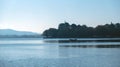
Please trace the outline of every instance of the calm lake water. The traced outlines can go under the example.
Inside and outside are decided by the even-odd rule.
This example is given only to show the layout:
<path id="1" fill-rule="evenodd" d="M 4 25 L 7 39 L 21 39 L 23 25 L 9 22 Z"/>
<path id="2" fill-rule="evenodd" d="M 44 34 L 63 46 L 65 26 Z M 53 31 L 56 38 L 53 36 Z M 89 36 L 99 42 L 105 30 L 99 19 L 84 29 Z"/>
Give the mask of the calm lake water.
<path id="1" fill-rule="evenodd" d="M 0 39 L 0 67 L 120 67 L 120 46 L 119 48 L 120 42 L 120 38 L 84 38 L 78 39 L 74 41 L 70 41 L 69 39 L 51 39 L 33 38 L 8 38 Z M 101 47 L 96 47 L 96 45 L 101 45 L 103 46 Z M 106 46 L 106 45 L 110 45 L 110 47 L 106 47 Z M 89 46 L 90 44 L 90 48 Z M 113 47 L 114 46 L 116 47 Z"/>

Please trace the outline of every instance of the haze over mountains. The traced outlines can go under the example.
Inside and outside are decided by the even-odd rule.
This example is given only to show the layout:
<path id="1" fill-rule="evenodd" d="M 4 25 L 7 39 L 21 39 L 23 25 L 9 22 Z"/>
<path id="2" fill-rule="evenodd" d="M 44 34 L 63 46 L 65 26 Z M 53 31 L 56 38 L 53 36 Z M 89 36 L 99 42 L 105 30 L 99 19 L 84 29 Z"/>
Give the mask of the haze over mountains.
<path id="1" fill-rule="evenodd" d="M 24 31 L 18 31 L 10 29 L 0 29 L 0 35 L 4 35 L 2 36 L 6 35 L 10 36 L 11 35 L 15 35 L 19 36 L 26 35 L 40 35 L 40 34 L 32 32 Z"/>

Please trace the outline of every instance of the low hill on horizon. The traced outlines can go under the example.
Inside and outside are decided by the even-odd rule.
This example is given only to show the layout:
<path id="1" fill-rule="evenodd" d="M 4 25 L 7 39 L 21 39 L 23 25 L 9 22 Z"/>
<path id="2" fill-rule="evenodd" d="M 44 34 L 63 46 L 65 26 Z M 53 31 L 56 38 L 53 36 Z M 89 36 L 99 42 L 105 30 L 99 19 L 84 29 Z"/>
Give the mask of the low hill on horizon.
<path id="1" fill-rule="evenodd" d="M 3 36 L 8 35 L 6 36 L 11 36 L 15 35 L 19 36 L 28 35 L 28 36 L 31 35 L 41 35 L 39 34 L 34 32 L 26 31 L 19 31 L 11 29 L 0 29 L 0 35 Z"/>

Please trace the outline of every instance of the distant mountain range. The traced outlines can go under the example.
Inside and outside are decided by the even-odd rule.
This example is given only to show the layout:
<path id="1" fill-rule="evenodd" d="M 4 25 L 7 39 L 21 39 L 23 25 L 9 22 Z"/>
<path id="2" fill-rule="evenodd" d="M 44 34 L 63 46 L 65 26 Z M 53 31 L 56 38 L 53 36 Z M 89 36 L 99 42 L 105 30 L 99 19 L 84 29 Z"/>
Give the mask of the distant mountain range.
<path id="1" fill-rule="evenodd" d="M 33 35 L 31 36 L 36 35 L 40 35 L 40 34 L 32 32 L 24 31 L 18 31 L 10 29 L 0 29 L 0 36 L 6 36 L 4 35 L 10 36 L 17 35 L 15 36 L 19 36 L 28 35 L 26 36 Z"/>

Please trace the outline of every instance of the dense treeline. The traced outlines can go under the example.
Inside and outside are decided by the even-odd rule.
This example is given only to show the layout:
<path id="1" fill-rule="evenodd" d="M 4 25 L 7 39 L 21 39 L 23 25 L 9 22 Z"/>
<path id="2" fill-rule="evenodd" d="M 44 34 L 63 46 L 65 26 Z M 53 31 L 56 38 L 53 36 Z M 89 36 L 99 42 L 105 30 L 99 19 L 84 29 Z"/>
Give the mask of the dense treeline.
<path id="1" fill-rule="evenodd" d="M 58 27 L 58 29 L 54 28 L 49 28 L 51 29 L 46 30 L 43 32 L 43 36 L 47 38 L 77 38 L 92 37 L 120 37 L 120 23 L 112 24 L 114 23 L 102 25 L 99 25 L 95 27 L 89 27 L 85 25 L 81 25 L 71 24 L 70 26 L 70 24 L 66 22 L 64 23 L 60 23 Z"/>

